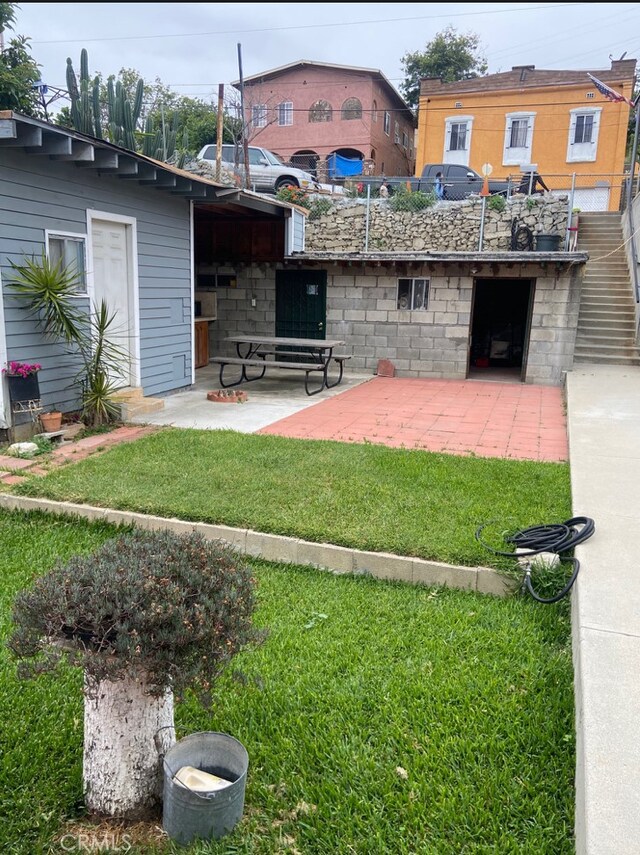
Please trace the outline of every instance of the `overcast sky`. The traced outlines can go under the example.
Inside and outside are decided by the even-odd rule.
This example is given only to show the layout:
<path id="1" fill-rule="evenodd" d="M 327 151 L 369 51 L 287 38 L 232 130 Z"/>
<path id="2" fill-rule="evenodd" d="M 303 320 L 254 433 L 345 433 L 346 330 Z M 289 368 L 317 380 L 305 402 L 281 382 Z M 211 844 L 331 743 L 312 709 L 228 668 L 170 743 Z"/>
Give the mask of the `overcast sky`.
<path id="1" fill-rule="evenodd" d="M 532 64 L 545 69 L 608 69 L 612 58 L 640 58 L 640 4 L 636 3 L 473 3 L 369 3 L 365 4 L 319 3 L 24 3 L 18 4 L 16 33 L 30 37 L 33 57 L 42 67 L 42 79 L 50 85 L 65 88 L 65 62 L 69 55 L 78 71 L 81 47 L 88 49 L 90 72 L 101 71 L 105 76 L 126 67 L 137 69 L 146 80 L 158 78 L 179 93 L 210 101 L 217 93 L 218 84 L 238 79 L 238 42 L 242 47 L 243 70 L 245 77 L 302 59 L 378 69 L 398 88 L 403 78 L 401 59 L 405 53 L 420 50 L 443 28 L 452 25 L 459 34 L 478 34 L 491 73 L 508 70 L 514 65 Z"/>

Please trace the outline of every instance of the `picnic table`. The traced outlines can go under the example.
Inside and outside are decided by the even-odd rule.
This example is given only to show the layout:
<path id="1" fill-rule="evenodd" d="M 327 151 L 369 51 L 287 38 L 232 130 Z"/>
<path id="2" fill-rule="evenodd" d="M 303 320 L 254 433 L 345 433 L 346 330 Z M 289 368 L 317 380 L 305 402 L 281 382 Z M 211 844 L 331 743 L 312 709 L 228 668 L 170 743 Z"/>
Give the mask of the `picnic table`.
<path id="1" fill-rule="evenodd" d="M 261 379 L 269 368 L 280 368 L 305 372 L 305 390 L 308 395 L 312 395 L 337 385 L 342 381 L 345 362 L 350 356 L 334 353 L 335 348 L 346 344 L 342 340 L 259 336 L 249 335 L 236 335 L 225 338 L 223 341 L 235 344 L 237 357 L 219 356 L 212 357 L 209 362 L 220 365 L 220 386 L 225 388 Z M 229 366 L 240 367 L 240 377 L 232 382 L 225 382 L 225 369 Z M 329 367 L 334 361 L 338 369 L 338 378 L 332 381 L 329 376 Z M 319 380 L 319 384 L 314 384 L 314 388 L 310 388 L 310 375 Z M 247 369 L 258 369 L 254 377 Z"/>

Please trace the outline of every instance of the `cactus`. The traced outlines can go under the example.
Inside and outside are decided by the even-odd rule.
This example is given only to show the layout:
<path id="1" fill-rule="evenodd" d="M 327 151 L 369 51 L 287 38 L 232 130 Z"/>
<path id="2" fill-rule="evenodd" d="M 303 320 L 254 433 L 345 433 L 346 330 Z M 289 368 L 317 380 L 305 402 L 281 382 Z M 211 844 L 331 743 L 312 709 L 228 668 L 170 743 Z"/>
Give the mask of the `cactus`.
<path id="1" fill-rule="evenodd" d="M 90 84 L 88 70 L 88 54 L 84 48 L 81 52 L 80 78 L 78 83 L 71 59 L 67 57 L 67 67 L 66 71 L 68 92 L 71 100 L 71 118 L 73 127 L 84 134 L 92 135 L 94 131 L 93 108 L 90 96 Z"/>
<path id="2" fill-rule="evenodd" d="M 174 157 L 181 124 L 179 111 L 175 111 L 169 120 L 164 122 L 162 128 L 155 128 L 151 120 L 147 119 L 143 134 L 137 132 L 144 101 L 144 82 L 142 78 L 138 79 L 134 93 L 129 97 L 121 81 L 115 79 L 114 74 L 108 77 L 106 87 L 106 105 L 101 100 L 102 94 L 99 75 L 90 81 L 87 49 L 82 49 L 80 59 L 80 76 L 76 76 L 71 59 L 67 59 L 67 87 L 71 101 L 71 123 L 76 130 L 99 139 L 106 139 L 116 145 L 135 151 L 141 150 L 144 155 L 160 160 L 167 160 Z M 187 150 L 187 141 L 183 138 L 181 150 Z M 103 117 L 107 118 L 103 130 Z"/>

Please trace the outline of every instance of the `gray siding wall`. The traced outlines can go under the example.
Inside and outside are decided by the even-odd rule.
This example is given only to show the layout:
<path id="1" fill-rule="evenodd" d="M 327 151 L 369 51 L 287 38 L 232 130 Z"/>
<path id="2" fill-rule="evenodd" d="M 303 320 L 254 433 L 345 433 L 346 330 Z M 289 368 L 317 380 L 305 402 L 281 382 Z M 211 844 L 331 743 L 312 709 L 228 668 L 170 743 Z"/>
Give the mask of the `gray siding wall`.
<path id="1" fill-rule="evenodd" d="M 341 351 L 353 355 L 346 368 L 359 373 L 375 373 L 379 358 L 392 360 L 400 376 L 455 378 L 462 379 L 467 376 L 468 346 L 471 325 L 474 276 L 469 275 L 468 267 L 432 264 L 412 267 L 399 263 L 395 267 L 351 267 L 327 264 L 327 337 L 346 341 Z M 511 266 L 497 277 L 488 267 L 479 272 L 479 278 L 521 278 L 534 281 L 534 297 L 525 382 L 560 386 L 565 371 L 572 367 L 579 303 L 581 272 L 579 268 L 551 272 L 534 265 Z M 210 331 L 212 354 L 232 355 L 234 346 L 224 342 L 226 336 L 248 333 L 275 335 L 275 266 L 255 265 L 239 271 L 237 289 L 218 289 L 218 319 Z M 399 277 L 430 279 L 429 307 L 426 311 L 401 311 L 397 309 L 397 281 Z M 256 297 L 256 308 L 251 307 L 251 297 Z"/>
<path id="2" fill-rule="evenodd" d="M 191 299 L 189 203 L 168 193 L 108 174 L 99 175 L 96 171 L 12 149 L 0 148 L 0 269 L 2 274 L 8 359 L 41 363 L 40 388 L 45 407 L 55 405 L 67 411 L 77 408 L 77 395 L 71 381 L 78 367 L 58 344 L 44 341 L 33 321 L 27 317 L 23 304 L 10 294 L 5 285 L 11 277 L 10 261 L 20 264 L 25 254 L 39 256 L 44 248 L 45 229 L 87 234 L 87 208 L 137 219 L 141 372 L 144 394 L 159 394 L 191 384 Z M 88 307 L 88 298 L 79 298 L 80 304 Z"/>

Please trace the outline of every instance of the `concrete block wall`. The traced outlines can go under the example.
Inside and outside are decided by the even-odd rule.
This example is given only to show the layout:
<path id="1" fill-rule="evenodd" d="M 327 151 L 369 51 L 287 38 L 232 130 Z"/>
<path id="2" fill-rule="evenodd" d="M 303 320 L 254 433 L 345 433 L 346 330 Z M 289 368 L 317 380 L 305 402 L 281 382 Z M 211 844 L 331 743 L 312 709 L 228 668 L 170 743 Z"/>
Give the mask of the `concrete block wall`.
<path id="1" fill-rule="evenodd" d="M 391 266 L 374 266 L 327 263 L 327 337 L 345 340 L 344 352 L 351 354 L 350 371 L 374 374 L 379 359 L 390 359 L 401 376 L 456 378 L 466 378 L 474 280 L 467 265 L 449 265 L 400 262 Z M 559 386 L 565 371 L 572 366 L 579 302 L 580 274 L 574 269 L 525 264 L 502 271 L 503 278 L 535 280 L 535 292 L 525 381 Z M 235 347 L 224 342 L 226 336 L 237 334 L 273 335 L 275 331 L 275 277 L 277 268 L 284 269 L 286 265 L 252 265 L 237 270 L 237 288 L 218 288 L 218 321 L 210 326 L 212 354 L 231 355 Z M 419 311 L 397 310 L 398 278 L 428 278 L 430 286 L 428 310 Z M 496 277 L 489 265 L 480 265 L 475 275 L 481 278 Z"/>

